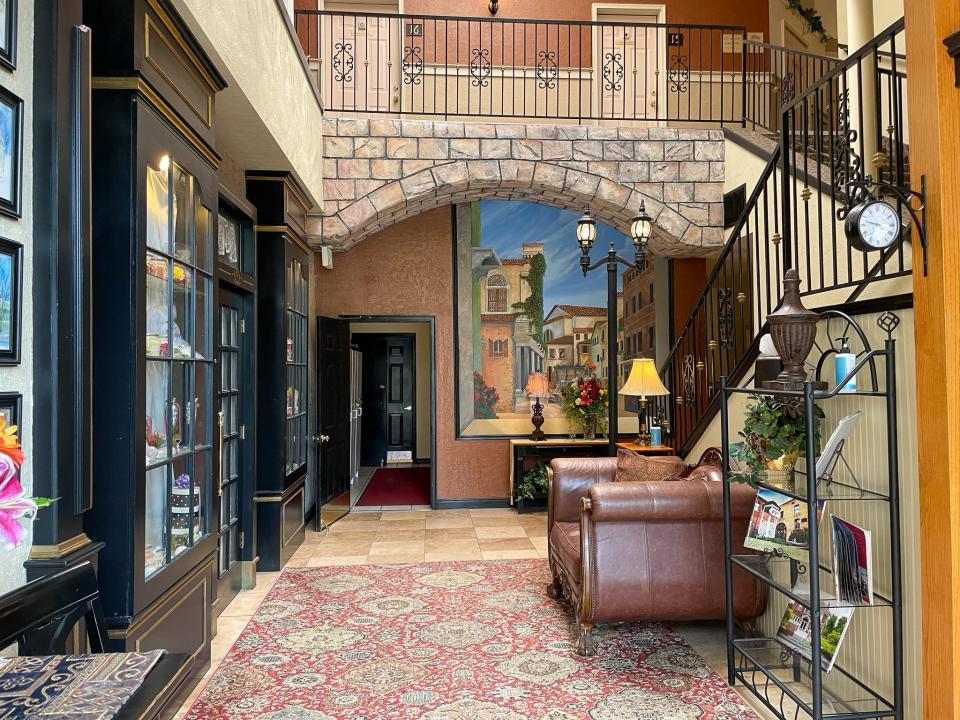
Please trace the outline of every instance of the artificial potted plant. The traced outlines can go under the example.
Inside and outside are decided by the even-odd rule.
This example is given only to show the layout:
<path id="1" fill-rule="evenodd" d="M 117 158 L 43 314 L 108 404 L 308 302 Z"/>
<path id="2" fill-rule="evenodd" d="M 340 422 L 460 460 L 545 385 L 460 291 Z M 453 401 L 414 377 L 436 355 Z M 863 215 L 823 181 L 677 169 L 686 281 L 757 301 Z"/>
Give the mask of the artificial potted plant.
<path id="1" fill-rule="evenodd" d="M 730 457 L 739 462 L 740 467 L 732 473 L 735 479 L 755 484 L 763 482 L 792 488 L 795 465 L 800 458 L 805 456 L 807 438 L 805 414 L 796 405 L 768 395 L 751 395 L 743 428 L 738 434 L 741 440 L 730 445 Z M 821 428 L 824 412 L 815 405 L 813 426 L 815 451 L 819 452 L 821 437 Z"/>
<path id="2" fill-rule="evenodd" d="M 515 502 L 518 513 L 541 511 L 546 508 L 548 488 L 547 465 L 540 464 L 523 474 L 515 487 Z"/>

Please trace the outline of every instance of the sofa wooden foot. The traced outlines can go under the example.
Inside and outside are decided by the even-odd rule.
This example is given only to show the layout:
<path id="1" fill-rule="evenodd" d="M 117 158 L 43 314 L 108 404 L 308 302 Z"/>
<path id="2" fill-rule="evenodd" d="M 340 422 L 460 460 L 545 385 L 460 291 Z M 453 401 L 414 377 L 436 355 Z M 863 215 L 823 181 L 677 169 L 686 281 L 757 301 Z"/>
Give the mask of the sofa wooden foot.
<path id="1" fill-rule="evenodd" d="M 578 623 L 578 637 L 577 654 L 586 657 L 592 657 L 597 653 L 596 642 L 593 636 L 594 624 L 582 623 Z"/>

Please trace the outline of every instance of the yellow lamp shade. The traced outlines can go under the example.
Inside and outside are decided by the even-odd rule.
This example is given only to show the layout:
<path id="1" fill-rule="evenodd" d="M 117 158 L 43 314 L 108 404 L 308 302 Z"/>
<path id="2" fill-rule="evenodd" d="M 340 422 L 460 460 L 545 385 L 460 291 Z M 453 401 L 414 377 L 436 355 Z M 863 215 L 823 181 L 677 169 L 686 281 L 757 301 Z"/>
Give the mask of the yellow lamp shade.
<path id="1" fill-rule="evenodd" d="M 632 360 L 632 366 L 626 382 L 619 392 L 620 395 L 645 397 L 670 395 L 669 391 L 662 383 L 653 360 L 649 358 L 641 358 Z"/>
<path id="2" fill-rule="evenodd" d="M 540 398 L 549 396 L 549 381 L 547 375 L 541 372 L 536 372 L 529 375 L 527 386 L 524 390 L 524 394 L 529 397 L 536 397 Z"/>

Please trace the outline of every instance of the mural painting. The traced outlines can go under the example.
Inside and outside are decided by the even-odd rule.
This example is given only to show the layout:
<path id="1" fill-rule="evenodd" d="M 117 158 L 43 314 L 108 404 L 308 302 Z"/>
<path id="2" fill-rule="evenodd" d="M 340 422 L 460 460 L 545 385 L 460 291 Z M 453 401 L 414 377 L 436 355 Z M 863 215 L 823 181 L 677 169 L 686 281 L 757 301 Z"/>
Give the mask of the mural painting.
<path id="1" fill-rule="evenodd" d="M 544 432 L 567 435 L 571 429 L 560 407 L 559 386 L 593 374 L 605 380 L 607 371 L 607 276 L 599 270 L 584 277 L 579 265 L 580 252 L 573 234 L 578 214 L 528 202 L 509 200 L 485 200 L 458 209 L 457 262 L 459 421 L 460 435 L 529 435 L 532 400 L 523 393 L 531 373 L 545 373 L 549 380 L 551 395 L 543 399 L 545 421 Z M 599 223 L 594 255 L 598 257 L 613 241 L 622 251 L 631 244 L 620 232 Z M 618 293 L 618 341 L 622 348 L 624 321 L 623 292 Z M 632 282 L 634 276 L 618 272 L 618 289 Z M 636 418 L 627 414 L 623 422 L 636 424 Z"/>

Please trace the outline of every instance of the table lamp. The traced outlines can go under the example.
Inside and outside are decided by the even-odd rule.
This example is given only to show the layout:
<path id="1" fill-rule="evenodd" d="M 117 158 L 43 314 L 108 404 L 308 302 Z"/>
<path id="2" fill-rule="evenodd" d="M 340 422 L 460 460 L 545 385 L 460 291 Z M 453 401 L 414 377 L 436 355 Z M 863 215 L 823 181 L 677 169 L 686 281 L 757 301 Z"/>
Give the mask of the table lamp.
<path id="1" fill-rule="evenodd" d="M 541 372 L 530 373 L 527 385 L 524 391 L 525 396 L 534 398 L 532 421 L 534 430 L 529 437 L 533 440 L 544 440 L 546 436 L 541 429 L 544 422 L 543 409 L 540 399 L 549 396 L 549 381 L 547 375 Z"/>
<path id="2" fill-rule="evenodd" d="M 639 426 L 640 430 L 637 440 L 638 445 L 649 445 L 650 436 L 647 424 L 646 412 L 647 398 L 655 396 L 665 396 L 670 394 L 669 390 L 662 384 L 653 359 L 648 358 L 633 359 L 630 373 L 624 385 L 619 391 L 620 395 L 639 397 Z"/>

